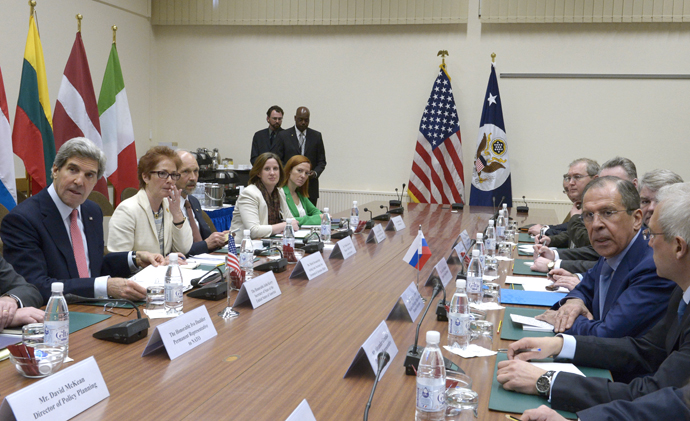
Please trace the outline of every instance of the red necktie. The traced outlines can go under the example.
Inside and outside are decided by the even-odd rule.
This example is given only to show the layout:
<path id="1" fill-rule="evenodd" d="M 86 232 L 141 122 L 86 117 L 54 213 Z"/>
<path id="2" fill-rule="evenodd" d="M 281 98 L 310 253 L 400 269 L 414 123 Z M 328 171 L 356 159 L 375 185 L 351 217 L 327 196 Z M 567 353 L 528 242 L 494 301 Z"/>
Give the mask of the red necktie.
<path id="1" fill-rule="evenodd" d="M 193 235 L 193 241 L 194 243 L 202 241 L 198 225 L 193 212 L 190 201 L 186 200 L 184 205 L 186 209 L 187 213 L 187 219 L 189 220 Z"/>
<path id="2" fill-rule="evenodd" d="M 72 247 L 80 278 L 88 278 L 89 274 L 82 236 L 77 222 L 78 210 L 74 209 L 70 216 L 71 223 L 70 224 L 70 233 L 72 241 Z"/>

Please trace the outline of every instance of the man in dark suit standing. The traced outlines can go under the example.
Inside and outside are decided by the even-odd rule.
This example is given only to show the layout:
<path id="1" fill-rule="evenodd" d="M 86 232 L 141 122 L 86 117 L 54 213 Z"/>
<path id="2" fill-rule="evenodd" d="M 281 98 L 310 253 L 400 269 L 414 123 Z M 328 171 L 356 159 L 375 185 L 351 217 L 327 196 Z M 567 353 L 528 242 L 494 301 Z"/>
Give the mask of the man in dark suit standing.
<path id="1" fill-rule="evenodd" d="M 281 126 L 284 113 L 281 107 L 274 105 L 267 110 L 267 120 L 269 127 L 265 129 L 257 131 L 253 137 L 250 161 L 252 165 L 258 156 L 266 152 L 275 152 L 275 148 L 277 143 L 277 134 L 282 131 Z"/>
<path id="2" fill-rule="evenodd" d="M 307 157 L 311 162 L 312 171 L 309 186 L 309 200 L 316 206 L 319 195 L 319 184 L 318 179 L 325 169 L 326 165 L 326 156 L 321 133 L 312 129 L 308 128 L 310 119 L 310 111 L 305 107 L 299 107 L 296 112 L 295 118 L 295 126 L 289 129 L 282 131 L 278 136 L 278 141 L 277 148 L 275 152 L 281 159 L 284 165 L 291 157 L 298 155 L 302 155 Z"/>
<path id="3" fill-rule="evenodd" d="M 508 360 L 498 363 L 497 379 L 505 389 L 528 394 L 539 394 L 550 399 L 552 408 L 576 412 L 598 405 L 618 400 L 631 401 L 669 387 L 681 388 L 686 385 L 690 376 L 690 311 L 686 311 L 690 298 L 690 183 L 677 183 L 662 188 L 658 194 L 659 202 L 643 235 L 649 239 L 657 269 L 658 275 L 673 280 L 677 285 L 671 297 L 665 317 L 642 337 L 608 338 L 562 335 L 550 338 L 524 338 L 511 344 L 508 349 Z M 571 360 L 574 364 L 607 369 L 612 372 L 615 383 L 602 378 L 586 377 L 564 372 L 544 371 L 526 362 L 527 360 L 545 358 L 552 355 L 560 359 Z M 681 419 L 667 413 L 663 413 L 669 419 Z M 526 350 L 540 349 L 536 352 Z M 518 353 L 519 349 L 527 352 Z"/>
<path id="4" fill-rule="evenodd" d="M 126 279 L 139 268 L 152 264 L 156 266 L 163 263 L 162 255 L 145 252 L 125 252 L 104 254 L 103 223 L 102 211 L 97 204 L 87 199 L 94 187 L 105 171 L 105 154 L 87 138 L 74 138 L 64 143 L 56 155 L 52 170 L 53 184 L 16 206 L 3 220 L 0 232 L 4 246 L 4 257 L 20 275 L 37 287 L 46 303 L 51 294 L 52 282 L 64 282 L 64 292 L 90 297 L 104 298 L 109 296 L 134 300 L 140 300 L 146 297 L 146 289 L 134 281 Z"/>
<path id="5" fill-rule="evenodd" d="M 197 184 L 199 172 L 199 167 L 195 157 L 190 152 L 179 150 L 177 152 L 182 162 L 182 166 L 180 169 L 181 178 L 176 182 L 177 188 L 181 189 L 181 194 L 182 198 L 181 205 L 183 213 L 186 217 L 192 229 L 193 239 L 193 243 L 188 255 L 195 255 L 205 253 L 216 250 L 222 247 L 227 241 L 229 231 L 219 232 L 212 232 L 210 228 L 203 218 L 200 204 L 197 198 L 190 194 L 195 190 Z"/>

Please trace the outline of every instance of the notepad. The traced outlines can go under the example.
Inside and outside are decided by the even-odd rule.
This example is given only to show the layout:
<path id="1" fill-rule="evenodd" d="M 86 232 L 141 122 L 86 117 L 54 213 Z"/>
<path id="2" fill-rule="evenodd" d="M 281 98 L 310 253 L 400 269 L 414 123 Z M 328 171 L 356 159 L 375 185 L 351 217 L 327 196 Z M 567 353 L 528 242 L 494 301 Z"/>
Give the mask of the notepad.
<path id="1" fill-rule="evenodd" d="M 510 314 L 511 320 L 515 323 L 521 324 L 523 329 L 524 330 L 540 332 L 552 332 L 554 327 L 554 326 L 546 322 L 538 320 L 536 318 L 524 316 L 516 314 Z"/>

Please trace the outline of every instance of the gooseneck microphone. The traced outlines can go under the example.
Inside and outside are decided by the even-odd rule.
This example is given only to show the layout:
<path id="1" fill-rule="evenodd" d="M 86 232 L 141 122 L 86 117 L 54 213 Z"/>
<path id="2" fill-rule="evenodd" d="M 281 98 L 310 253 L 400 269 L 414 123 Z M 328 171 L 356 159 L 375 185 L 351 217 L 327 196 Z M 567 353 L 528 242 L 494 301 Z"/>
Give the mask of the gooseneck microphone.
<path id="1" fill-rule="evenodd" d="M 442 283 L 438 276 L 433 276 L 432 281 L 434 284 L 434 289 L 431 297 L 420 320 L 417 325 L 416 329 L 415 342 L 408 350 L 404 363 L 406 375 L 416 375 L 416 371 L 418 367 L 421 356 L 424 350 L 424 347 L 418 347 L 419 330 L 424 319 L 434 299 L 444 288 Z M 445 367 L 450 370 L 457 371 L 464 373 L 456 364 L 444 357 Z"/>
<path id="2" fill-rule="evenodd" d="M 376 376 L 369 399 L 366 405 L 363 420 L 366 421 L 368 420 L 368 413 L 371 406 L 376 388 L 383 370 L 390 360 L 390 355 L 384 351 L 379 353 L 377 357 L 378 363 L 377 373 Z"/>
<path id="3" fill-rule="evenodd" d="M 103 302 L 126 303 L 132 306 L 137 311 L 137 319 L 129 320 L 106 328 L 93 334 L 94 338 L 120 343 L 127 344 L 133 343 L 147 336 L 149 325 L 149 318 L 141 318 L 141 314 L 136 304 L 130 300 L 122 299 L 100 299 L 84 297 L 69 293 L 64 295 L 68 304 L 72 304 L 86 302 Z"/>
<path id="4" fill-rule="evenodd" d="M 384 205 L 380 205 L 380 209 L 386 208 L 386 211 L 387 213 L 382 214 L 372 218 L 372 220 L 384 221 L 388 221 L 390 219 L 390 215 L 388 212 L 389 208 L 388 207 Z"/>
<path id="5" fill-rule="evenodd" d="M 373 227 L 373 212 L 366 207 L 362 210 L 364 210 L 364 212 L 369 212 L 370 214 L 370 220 L 366 222 L 365 228 L 368 229 L 374 228 Z"/>
<path id="6" fill-rule="evenodd" d="M 527 213 L 529 212 L 529 208 L 526 201 L 524 194 L 522 197 L 525 204 L 525 206 L 518 206 L 517 208 L 517 212 L 520 213 Z"/>
<path id="7" fill-rule="evenodd" d="M 391 209 L 388 212 L 391 214 L 403 214 L 404 212 L 404 207 L 402 207 L 402 195 L 404 192 L 406 185 L 404 182 L 402 185 L 402 191 L 400 192 L 400 196 L 398 196 L 398 190 L 397 188 L 395 189 L 396 193 L 396 199 L 398 200 L 390 200 L 389 203 Z"/>

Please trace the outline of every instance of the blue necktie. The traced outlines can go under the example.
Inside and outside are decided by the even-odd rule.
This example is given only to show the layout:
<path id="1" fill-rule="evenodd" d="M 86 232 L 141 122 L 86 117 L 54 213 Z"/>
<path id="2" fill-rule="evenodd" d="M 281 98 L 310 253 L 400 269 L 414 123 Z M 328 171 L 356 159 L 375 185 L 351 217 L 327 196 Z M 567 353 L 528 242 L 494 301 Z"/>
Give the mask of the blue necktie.
<path id="1" fill-rule="evenodd" d="M 683 316 L 687 306 L 687 303 L 681 297 L 681 299 L 678 306 L 678 320 L 679 324 L 681 323 Z"/>
<path id="2" fill-rule="evenodd" d="M 605 260 L 600 276 L 599 293 L 599 315 L 603 320 L 604 313 L 604 309 L 607 292 L 609 288 L 613 271 L 613 270 Z"/>

